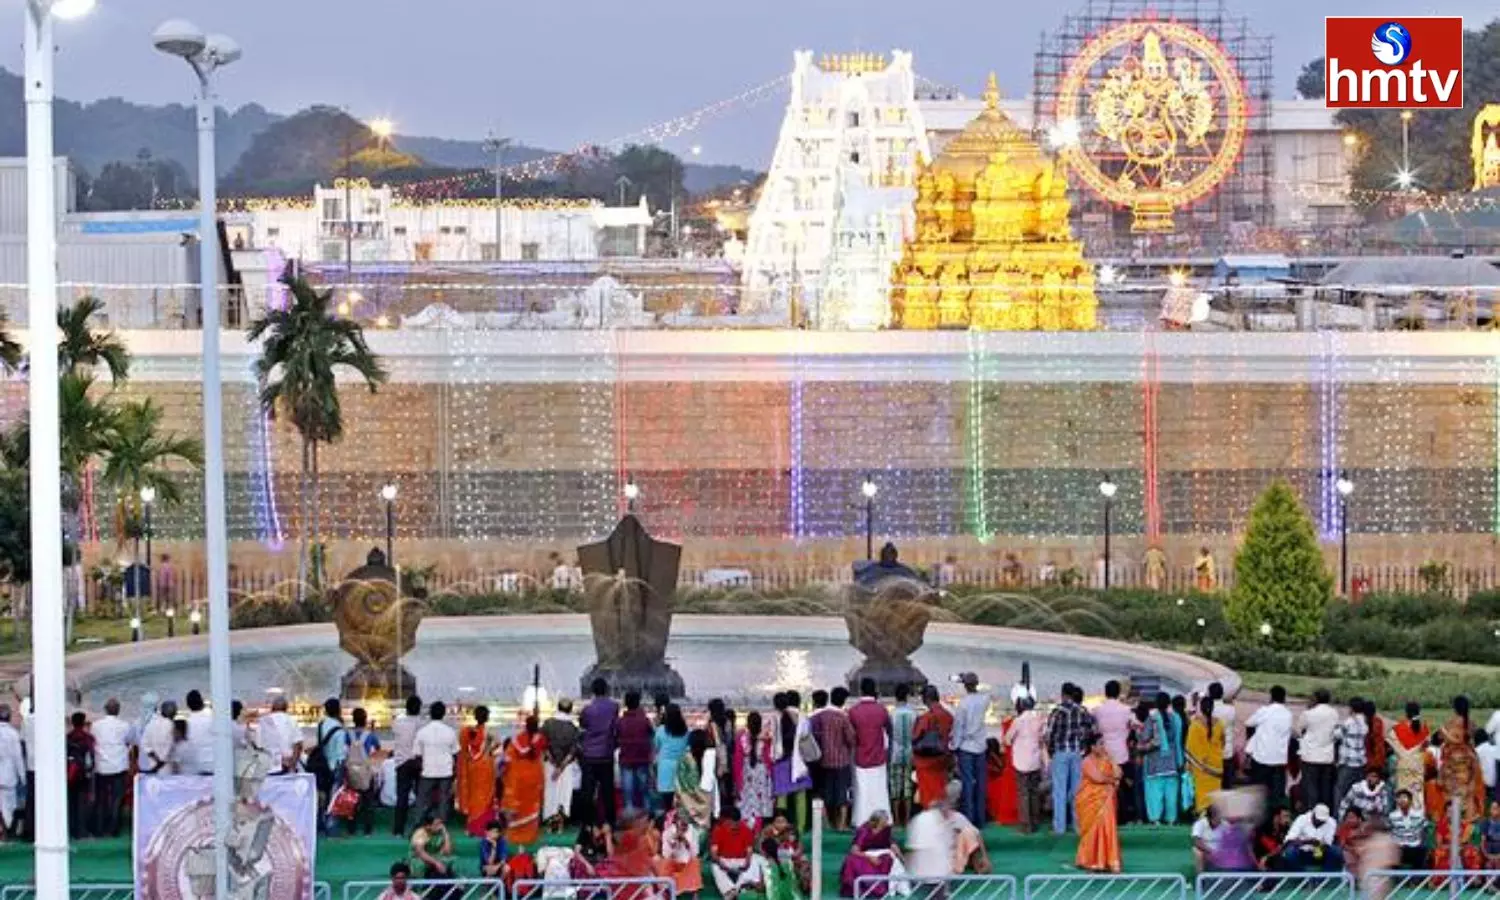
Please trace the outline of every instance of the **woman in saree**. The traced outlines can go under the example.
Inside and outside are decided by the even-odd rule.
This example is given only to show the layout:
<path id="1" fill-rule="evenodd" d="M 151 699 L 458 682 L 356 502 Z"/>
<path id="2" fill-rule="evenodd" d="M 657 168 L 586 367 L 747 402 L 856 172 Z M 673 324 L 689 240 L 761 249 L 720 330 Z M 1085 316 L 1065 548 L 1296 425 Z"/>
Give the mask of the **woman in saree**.
<path id="1" fill-rule="evenodd" d="M 1387 743 L 1395 760 L 1394 791 L 1407 791 L 1416 803 L 1421 803 L 1425 810 L 1424 784 L 1428 754 L 1428 747 L 1431 736 L 1430 729 L 1422 719 L 1420 706 L 1414 702 L 1406 704 L 1404 718 L 1390 729 L 1386 736 Z"/>
<path id="2" fill-rule="evenodd" d="M 1075 813 L 1079 831 L 1076 865 L 1083 870 L 1101 873 L 1120 873 L 1122 864 L 1117 818 L 1117 795 L 1122 771 L 1112 760 L 1102 741 L 1096 735 L 1089 738 L 1087 753 L 1082 766 L 1082 783 L 1075 799 Z"/>
<path id="3" fill-rule="evenodd" d="M 736 894 L 736 898 L 752 898 L 756 900 L 805 900 L 798 876 L 790 862 L 782 858 L 775 840 L 768 839 L 763 841 L 752 867 L 760 876 L 759 883 L 750 883 L 748 878 Z"/>
<path id="4" fill-rule="evenodd" d="M 772 736 L 769 729 L 765 728 L 760 713 L 752 711 L 748 714 L 744 728 L 736 733 L 733 766 L 736 796 L 741 816 L 755 828 L 774 815 L 775 802 L 771 773 L 772 759 Z"/>
<path id="5" fill-rule="evenodd" d="M 595 866 L 599 878 L 606 879 L 648 879 L 656 877 L 656 859 L 659 849 L 659 837 L 650 820 L 643 814 L 632 812 L 633 817 L 624 821 L 614 837 L 611 856 Z M 655 896 L 655 888 L 647 883 L 633 887 L 620 888 L 611 895 L 611 900 L 649 900 Z"/>
<path id="6" fill-rule="evenodd" d="M 1470 703 L 1467 696 L 1458 696 L 1453 701 L 1454 714 L 1440 731 L 1441 741 L 1441 757 L 1439 773 L 1439 784 L 1444 805 L 1441 811 L 1429 810 L 1429 817 L 1436 819 L 1440 817 L 1446 818 L 1455 801 L 1460 805 L 1461 819 L 1465 826 L 1470 826 L 1485 814 L 1485 790 L 1480 762 L 1472 740 L 1473 731 L 1470 720 Z"/>
<path id="7" fill-rule="evenodd" d="M 676 765 L 674 794 L 676 815 L 698 829 L 707 829 L 712 813 L 712 796 L 703 786 L 703 765 L 709 742 L 707 732 L 701 729 L 694 729 L 688 736 L 688 750 Z"/>
<path id="8" fill-rule="evenodd" d="M 495 801 L 496 746 L 488 728 L 489 710 L 481 704 L 473 709 L 474 724 L 461 728 L 459 736 L 459 752 L 456 765 L 455 806 L 466 817 L 468 834 L 472 837 L 484 837 L 489 822 L 494 819 Z"/>
<path id="9" fill-rule="evenodd" d="M 1194 813 L 1199 816 L 1213 805 L 1213 794 L 1221 790 L 1223 770 L 1224 724 L 1213 717 L 1214 700 L 1205 696 L 1199 703 L 1199 710 L 1193 715 L 1188 731 L 1185 746 L 1185 756 L 1187 768 L 1193 783 Z"/>
<path id="10" fill-rule="evenodd" d="M 518 850 L 536 844 L 540 837 L 541 815 L 544 793 L 544 773 L 543 756 L 546 746 L 545 737 L 540 734 L 537 716 L 531 715 L 526 718 L 524 728 L 506 744 L 502 807 L 507 824 L 506 839 L 511 848 Z"/>
<path id="11" fill-rule="evenodd" d="M 840 896 L 855 897 L 858 879 L 865 877 L 899 877 L 905 873 L 898 848 L 893 838 L 892 822 L 888 813 L 882 810 L 874 812 L 867 821 L 856 829 L 850 849 L 843 862 L 840 877 Z M 861 897 L 880 898 L 886 895 L 889 882 L 879 881 L 867 885 Z"/>
<path id="12" fill-rule="evenodd" d="M 916 720 L 913 727 L 913 768 L 916 776 L 918 805 L 924 809 L 947 796 L 947 788 L 953 764 L 953 757 L 949 744 L 954 722 L 954 716 L 943 707 L 937 689 L 930 684 L 922 689 L 926 709 Z"/>
<path id="13" fill-rule="evenodd" d="M 1002 748 L 1000 739 L 992 737 L 987 739 L 986 763 L 987 767 L 986 804 L 989 821 L 1001 825 L 1019 825 L 1019 801 L 1017 779 L 1011 760 L 1009 745 Z M 1011 717 L 1002 728 L 1002 737 L 1014 726 L 1015 718 Z"/>

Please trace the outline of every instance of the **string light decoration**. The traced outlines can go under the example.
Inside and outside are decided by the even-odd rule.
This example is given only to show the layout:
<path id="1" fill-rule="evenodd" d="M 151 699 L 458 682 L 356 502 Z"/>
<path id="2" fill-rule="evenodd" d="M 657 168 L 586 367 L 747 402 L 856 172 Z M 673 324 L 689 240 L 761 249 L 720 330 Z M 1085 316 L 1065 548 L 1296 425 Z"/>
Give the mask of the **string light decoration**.
<path id="1" fill-rule="evenodd" d="M 1319 468 L 1318 505 L 1321 537 L 1326 541 L 1338 540 L 1342 533 L 1343 504 L 1337 490 L 1337 481 L 1345 472 L 1339 441 L 1340 428 L 1339 417 L 1342 408 L 1341 381 L 1339 368 L 1340 348 L 1338 333 L 1326 330 L 1319 332 L 1318 370 L 1317 375 Z"/>
<path id="2" fill-rule="evenodd" d="M 989 376 L 988 358 L 979 332 L 971 330 L 968 334 L 968 374 L 966 448 L 968 460 L 967 492 L 969 507 L 968 521 L 971 532 L 979 540 L 986 543 L 992 538 L 987 492 L 988 457 L 984 423 L 986 382 Z"/>
<path id="3" fill-rule="evenodd" d="M 1145 532 L 1149 543 L 1159 541 L 1162 531 L 1158 448 L 1160 437 L 1159 406 L 1160 386 L 1160 360 L 1156 345 L 1156 331 L 1147 328 L 1143 331 L 1144 345 L 1142 372 L 1143 483 Z"/>

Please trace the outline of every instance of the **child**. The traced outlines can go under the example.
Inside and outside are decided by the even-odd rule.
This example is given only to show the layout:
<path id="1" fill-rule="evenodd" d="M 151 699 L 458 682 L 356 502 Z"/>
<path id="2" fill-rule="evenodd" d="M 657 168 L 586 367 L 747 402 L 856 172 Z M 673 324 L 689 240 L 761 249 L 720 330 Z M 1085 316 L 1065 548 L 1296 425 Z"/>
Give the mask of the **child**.
<path id="1" fill-rule="evenodd" d="M 502 817 L 498 817 L 486 823 L 485 836 L 479 843 L 480 859 L 480 871 L 484 878 L 503 878 L 508 874 L 507 869 L 508 848 L 504 838 L 505 824 Z"/>

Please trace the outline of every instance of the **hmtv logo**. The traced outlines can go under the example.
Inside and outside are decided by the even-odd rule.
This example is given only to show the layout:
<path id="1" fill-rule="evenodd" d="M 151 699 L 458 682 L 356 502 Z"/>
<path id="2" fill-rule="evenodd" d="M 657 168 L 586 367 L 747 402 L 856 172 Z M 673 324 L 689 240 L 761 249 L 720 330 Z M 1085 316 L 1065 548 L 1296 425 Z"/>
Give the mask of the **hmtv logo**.
<path id="1" fill-rule="evenodd" d="M 1457 109 L 1463 107 L 1463 29 L 1461 17 L 1411 16 L 1403 17 L 1327 17 L 1325 21 L 1326 106 L 1330 108 L 1404 108 Z"/>

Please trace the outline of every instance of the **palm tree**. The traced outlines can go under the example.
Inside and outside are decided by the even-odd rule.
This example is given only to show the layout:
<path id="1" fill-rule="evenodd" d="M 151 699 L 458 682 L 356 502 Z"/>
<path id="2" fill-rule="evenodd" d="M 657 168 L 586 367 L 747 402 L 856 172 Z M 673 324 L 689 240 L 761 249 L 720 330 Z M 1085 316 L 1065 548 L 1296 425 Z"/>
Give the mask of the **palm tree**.
<path id="1" fill-rule="evenodd" d="M 21 366 L 24 359 L 24 354 L 21 346 L 10 332 L 6 318 L 0 312 L 0 364 L 6 371 L 17 371 Z"/>
<path id="2" fill-rule="evenodd" d="M 109 370 L 112 382 L 118 384 L 128 377 L 130 355 L 122 340 L 112 331 L 95 331 L 90 324 L 91 319 L 105 308 L 103 301 L 95 297 L 85 296 L 77 299 L 71 307 L 59 308 L 58 313 L 58 324 L 61 334 L 58 351 L 60 372 L 82 369 L 92 369 L 102 364 Z"/>
<path id="3" fill-rule="evenodd" d="M 248 340 L 265 340 L 256 366 L 262 408 L 272 417 L 283 415 L 292 422 L 302 440 L 301 505 L 303 526 L 300 537 L 298 597 L 301 601 L 306 583 L 309 539 L 317 540 L 319 520 L 318 446 L 341 439 L 345 425 L 335 379 L 336 370 L 342 367 L 353 369 L 365 382 L 373 395 L 389 375 L 368 346 L 359 323 L 332 314 L 332 290 L 318 291 L 302 278 L 284 277 L 292 298 L 285 309 L 270 310 L 250 325 Z"/>
<path id="4" fill-rule="evenodd" d="M 155 489 L 158 500 L 164 507 L 174 506 L 183 500 L 175 475 L 168 467 L 175 460 L 197 468 L 202 466 L 202 445 L 198 440 L 161 432 L 163 410 L 151 398 L 123 403 L 114 413 L 112 427 L 105 437 L 103 451 L 105 462 L 101 480 L 105 486 L 113 489 L 116 497 L 117 539 L 123 541 L 126 537 L 125 521 L 140 514 L 140 491 L 147 486 Z"/>

